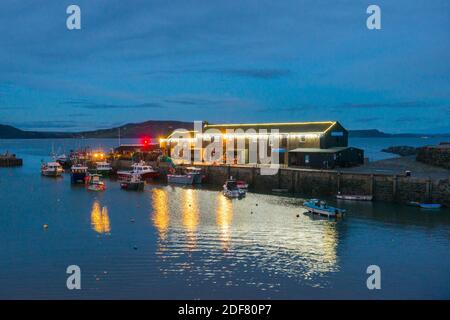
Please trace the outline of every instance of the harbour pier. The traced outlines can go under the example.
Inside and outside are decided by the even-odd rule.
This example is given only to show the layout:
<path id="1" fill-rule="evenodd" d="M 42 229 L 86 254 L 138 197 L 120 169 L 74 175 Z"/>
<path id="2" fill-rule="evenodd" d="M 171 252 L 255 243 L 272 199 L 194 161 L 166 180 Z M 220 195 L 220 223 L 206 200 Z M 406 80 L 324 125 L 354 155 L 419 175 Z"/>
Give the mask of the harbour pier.
<path id="1" fill-rule="evenodd" d="M 224 181 L 231 176 L 248 182 L 250 190 L 263 193 L 272 193 L 276 190 L 287 190 L 287 194 L 311 197 L 335 197 L 338 193 L 347 194 L 372 195 L 374 201 L 396 202 L 406 204 L 413 201 L 420 202 L 431 201 L 450 208 L 450 178 L 434 179 L 423 177 L 412 177 L 405 174 L 397 174 L 335 170 L 304 169 L 298 168 L 281 167 L 275 175 L 261 175 L 261 166 L 243 165 L 214 165 L 195 163 L 195 166 L 202 168 L 205 175 L 205 183 L 217 187 L 222 186 Z"/>
<path id="2" fill-rule="evenodd" d="M 2 154 L 0 154 L 0 167 L 13 167 L 22 166 L 23 164 L 23 160 L 19 158 L 17 158 L 15 154 L 11 154 L 7 152 L 8 153 Z"/>

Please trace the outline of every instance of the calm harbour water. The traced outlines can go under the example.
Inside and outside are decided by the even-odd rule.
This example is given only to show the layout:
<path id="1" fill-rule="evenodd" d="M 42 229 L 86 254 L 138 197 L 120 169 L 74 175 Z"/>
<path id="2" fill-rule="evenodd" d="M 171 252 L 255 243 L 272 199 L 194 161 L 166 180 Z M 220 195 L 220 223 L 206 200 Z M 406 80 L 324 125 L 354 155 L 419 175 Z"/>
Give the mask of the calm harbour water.
<path id="1" fill-rule="evenodd" d="M 303 216 L 300 206 L 302 199 L 249 193 L 244 200 L 231 201 L 223 197 L 219 191 L 202 188 L 174 187 L 161 184 L 149 184 L 143 193 L 121 191 L 117 182 L 106 180 L 107 190 L 102 193 L 89 192 L 82 187 L 71 186 L 69 174 L 57 180 L 40 176 L 39 165 L 41 159 L 47 159 L 53 144 L 48 140 L 0 140 L 0 152 L 10 150 L 25 159 L 22 168 L 0 168 L 0 299 L 29 298 L 35 299 L 56 298 L 150 298 L 154 299 L 213 298 L 233 299 L 250 298 L 292 299 L 341 298 L 371 299 L 450 298 L 450 210 L 431 212 L 399 205 L 382 203 L 338 203 L 349 210 L 346 218 L 337 222 Z M 397 144 L 420 145 L 421 141 L 385 141 L 391 139 L 352 139 L 351 144 L 369 150 L 372 160 L 388 156 L 377 151 L 383 147 Z M 67 150 L 84 145 L 108 148 L 117 144 L 117 140 L 54 141 L 54 149 Z M 66 267 L 73 264 L 79 265 L 82 273 L 82 290 L 66 290 Z M 382 290 L 371 291 L 366 288 L 366 267 L 373 264 L 381 266 Z M 42 224 L 49 224 L 45 231 Z M 422 144 L 435 143 L 428 140 Z"/>

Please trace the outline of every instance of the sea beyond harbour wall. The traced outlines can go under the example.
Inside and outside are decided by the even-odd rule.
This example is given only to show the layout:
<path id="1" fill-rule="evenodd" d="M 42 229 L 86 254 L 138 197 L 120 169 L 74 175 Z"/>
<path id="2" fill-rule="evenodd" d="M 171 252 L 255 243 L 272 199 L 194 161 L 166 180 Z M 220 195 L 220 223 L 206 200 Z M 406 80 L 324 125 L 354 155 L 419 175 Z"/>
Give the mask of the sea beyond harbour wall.
<path id="1" fill-rule="evenodd" d="M 249 183 L 249 189 L 257 192 L 270 193 L 274 189 L 286 189 L 289 194 L 311 197 L 334 197 L 339 191 L 343 194 L 373 195 L 373 200 L 380 201 L 406 203 L 413 201 L 439 203 L 450 208 L 450 179 L 432 180 L 401 175 L 378 174 L 343 172 L 332 170 L 320 170 L 285 168 L 279 169 L 276 175 L 261 175 L 260 168 L 248 166 L 198 165 L 203 168 L 207 185 L 222 186 L 225 180 L 231 176 L 235 178 L 244 180 Z"/>

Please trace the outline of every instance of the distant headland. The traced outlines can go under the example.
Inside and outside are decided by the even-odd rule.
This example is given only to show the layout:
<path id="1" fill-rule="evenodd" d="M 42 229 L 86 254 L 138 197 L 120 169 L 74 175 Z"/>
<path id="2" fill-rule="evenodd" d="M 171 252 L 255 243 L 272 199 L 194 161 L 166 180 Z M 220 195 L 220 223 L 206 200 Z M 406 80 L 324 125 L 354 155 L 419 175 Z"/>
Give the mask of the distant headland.
<path id="1" fill-rule="evenodd" d="M 121 138 L 138 138 L 147 135 L 154 137 L 166 136 L 176 128 L 184 128 L 189 130 L 193 128 L 193 122 L 189 122 L 165 120 L 153 120 L 139 123 L 130 123 L 117 127 L 89 131 L 75 132 L 55 132 L 33 131 L 22 130 L 9 125 L 4 125 L 0 124 L 0 139 L 53 139 L 106 138 L 117 138 L 120 132 Z M 349 130 L 349 136 L 352 138 L 382 138 L 405 137 L 416 138 L 425 137 L 450 137 L 450 133 L 435 134 L 401 133 L 395 134 L 382 132 L 376 129 L 368 129 L 366 130 Z"/>
<path id="2" fill-rule="evenodd" d="M 139 138 L 143 136 L 159 137 L 168 135 L 170 133 L 175 129 L 180 128 L 190 129 L 194 126 L 192 122 L 171 121 L 163 121 L 156 120 L 154 121 L 148 121 L 140 123 L 131 123 L 120 126 L 107 129 L 102 129 L 90 131 L 76 132 L 55 132 L 33 131 L 26 131 L 7 125 L 0 125 L 0 139 L 57 139 L 104 138 L 118 138 L 119 134 L 121 138 Z"/>

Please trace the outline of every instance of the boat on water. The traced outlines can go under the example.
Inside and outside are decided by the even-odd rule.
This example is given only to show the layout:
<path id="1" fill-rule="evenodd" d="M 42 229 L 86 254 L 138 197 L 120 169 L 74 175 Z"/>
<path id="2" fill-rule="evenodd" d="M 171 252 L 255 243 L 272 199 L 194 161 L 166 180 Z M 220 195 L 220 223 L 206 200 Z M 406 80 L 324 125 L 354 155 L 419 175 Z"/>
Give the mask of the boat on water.
<path id="1" fill-rule="evenodd" d="M 240 199 L 246 196 L 246 189 L 242 188 L 240 188 L 236 180 L 230 179 L 228 180 L 227 180 L 223 186 L 223 192 L 224 196 L 225 196 L 232 199 Z"/>
<path id="2" fill-rule="evenodd" d="M 371 201 L 373 200 L 373 196 L 371 195 L 350 195 L 340 194 L 340 193 L 336 195 L 336 198 L 340 200 L 344 200 L 361 201 Z"/>
<path id="3" fill-rule="evenodd" d="M 195 175 L 193 174 L 168 174 L 167 176 L 167 180 L 169 184 L 176 184 L 191 185 L 194 183 Z"/>
<path id="4" fill-rule="evenodd" d="M 86 176 L 86 181 L 87 189 L 93 191 L 104 191 L 106 188 L 106 186 L 102 180 L 102 176 L 98 174 L 88 174 L 90 175 Z"/>
<path id="5" fill-rule="evenodd" d="M 194 175 L 193 184 L 201 184 L 203 181 L 205 177 L 202 173 L 202 169 L 197 167 L 186 167 L 185 169 L 185 173 L 188 174 Z"/>
<path id="6" fill-rule="evenodd" d="M 237 187 L 246 191 L 248 190 L 248 185 L 249 187 L 248 183 L 244 182 L 246 181 L 240 180 L 236 180 Z"/>
<path id="7" fill-rule="evenodd" d="M 154 170 L 152 166 L 144 164 L 146 163 L 142 161 L 141 162 L 133 164 L 131 170 L 127 171 L 117 171 L 118 179 L 122 181 L 126 181 L 130 180 L 133 175 L 138 175 L 140 179 L 145 180 L 153 179 L 159 175 L 158 171 Z"/>
<path id="8" fill-rule="evenodd" d="M 122 181 L 120 184 L 121 188 L 125 190 L 136 191 L 143 191 L 145 186 L 145 183 L 141 178 L 139 174 L 136 173 L 132 175 L 129 180 L 125 181 Z"/>
<path id="9" fill-rule="evenodd" d="M 88 167 L 87 167 L 80 164 L 77 165 L 73 165 L 71 168 L 71 183 L 74 184 L 84 184 L 85 182 L 86 177 L 88 174 Z"/>
<path id="10" fill-rule="evenodd" d="M 96 162 L 94 168 L 89 170 L 89 172 L 97 174 L 102 176 L 103 177 L 108 177 L 112 173 L 112 169 L 111 165 L 107 162 Z"/>
<path id="11" fill-rule="evenodd" d="M 277 194 L 285 194 L 289 192 L 289 189 L 279 188 L 274 188 L 273 190 L 272 188 L 272 193 Z"/>
<path id="12" fill-rule="evenodd" d="M 441 204 L 431 203 L 423 203 L 412 201 L 408 203 L 409 205 L 419 207 L 423 209 L 439 209 L 441 208 Z"/>
<path id="13" fill-rule="evenodd" d="M 57 162 L 49 162 L 47 163 L 42 163 L 41 168 L 41 174 L 44 176 L 54 177 L 58 177 L 61 176 L 64 171 L 63 167 Z"/>
<path id="14" fill-rule="evenodd" d="M 59 163 L 63 168 L 70 168 L 71 164 L 71 161 L 69 157 L 64 154 L 59 154 L 61 155 L 55 155 L 54 157 L 54 161 Z"/>
<path id="15" fill-rule="evenodd" d="M 342 217 L 346 212 L 346 210 L 344 209 L 333 207 L 328 205 L 325 201 L 317 199 L 311 199 L 309 200 L 304 202 L 303 205 L 310 213 L 328 217 Z"/>

